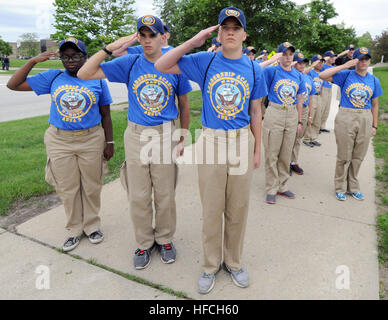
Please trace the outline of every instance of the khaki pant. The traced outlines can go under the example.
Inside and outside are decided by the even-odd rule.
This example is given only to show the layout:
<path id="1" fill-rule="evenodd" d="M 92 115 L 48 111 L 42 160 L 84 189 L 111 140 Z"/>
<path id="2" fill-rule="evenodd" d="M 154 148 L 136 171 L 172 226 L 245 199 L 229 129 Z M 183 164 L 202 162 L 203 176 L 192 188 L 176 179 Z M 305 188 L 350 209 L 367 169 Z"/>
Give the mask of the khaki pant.
<path id="1" fill-rule="evenodd" d="M 322 106 L 322 96 L 320 95 L 314 95 L 312 115 L 312 125 L 307 127 L 306 132 L 304 136 L 303 141 L 310 142 L 315 141 L 318 139 L 320 127 L 321 126 Z"/>
<path id="2" fill-rule="evenodd" d="M 55 187 L 56 191 L 61 198 L 63 202 L 67 219 L 66 227 L 69 237 L 73 237 L 80 236 L 84 230 L 87 236 L 100 229 L 100 219 L 98 215 L 100 208 L 100 196 L 103 183 L 104 169 L 106 169 L 106 162 L 103 158 L 103 153 L 105 136 L 103 128 L 99 126 L 94 127 L 88 130 L 72 131 L 66 131 L 58 129 L 51 125 L 46 131 L 44 138 L 48 158 L 46 168 L 46 181 Z"/>
<path id="3" fill-rule="evenodd" d="M 322 87 L 322 93 L 321 91 L 322 99 L 321 120 L 320 129 L 324 129 L 326 126 L 326 122 L 328 118 L 330 110 L 331 105 L 332 93 L 332 88 L 330 88 Z"/>
<path id="4" fill-rule="evenodd" d="M 267 109 L 266 116 L 263 122 L 263 142 L 265 154 L 266 191 L 267 194 L 275 195 L 278 192 L 284 192 L 288 190 L 287 186 L 287 182 L 290 176 L 289 173 L 289 168 L 291 160 L 292 151 L 294 144 L 297 131 L 298 121 L 298 113 L 295 105 L 293 106 L 286 107 L 270 102 L 269 106 Z"/>
<path id="5" fill-rule="evenodd" d="M 367 152 L 372 134 L 372 125 L 373 119 L 371 110 L 360 110 L 340 107 L 340 108 L 335 120 L 335 132 L 337 147 L 337 158 L 335 174 L 335 188 L 336 192 L 344 193 L 348 191 L 352 193 L 359 192 L 360 190 L 359 183 L 357 178 L 361 164 Z"/>
<path id="6" fill-rule="evenodd" d="M 308 106 L 304 106 L 306 107 L 303 107 L 302 118 L 303 125 L 301 134 L 300 135 L 296 134 L 295 142 L 293 147 L 291 159 L 291 162 L 293 162 L 297 163 L 298 161 L 299 154 L 301 142 L 307 130 L 308 126 L 307 121 L 308 123 L 308 116 L 309 110 Z"/>
<path id="7" fill-rule="evenodd" d="M 156 242 L 161 245 L 171 243 L 176 229 L 176 215 L 175 192 L 177 173 L 177 167 L 172 156 L 177 143 L 172 140 L 172 134 L 175 129 L 175 120 L 158 126 L 154 126 L 150 127 L 138 125 L 132 122 L 128 122 L 128 126 L 124 133 L 125 161 L 121 169 L 121 180 L 128 196 L 130 213 L 134 227 L 135 238 L 139 248 L 145 250 L 151 247 Z M 155 208 L 155 219 L 153 228 L 153 217 L 152 194 Z"/>
<path id="8" fill-rule="evenodd" d="M 242 254 L 249 204 L 251 182 L 253 169 L 254 137 L 250 129 L 247 127 L 238 131 L 237 134 L 225 136 L 225 131 L 204 128 L 201 136 L 196 144 L 196 152 L 203 154 L 203 164 L 198 164 L 199 187 L 203 213 L 202 239 L 204 259 L 203 268 L 206 273 L 213 273 L 217 272 L 222 261 L 222 252 L 224 256 L 224 262 L 233 270 L 239 270 L 242 266 Z M 235 154 L 240 157 L 240 161 L 235 161 L 231 153 Z M 210 154 L 214 152 L 215 156 Z"/>

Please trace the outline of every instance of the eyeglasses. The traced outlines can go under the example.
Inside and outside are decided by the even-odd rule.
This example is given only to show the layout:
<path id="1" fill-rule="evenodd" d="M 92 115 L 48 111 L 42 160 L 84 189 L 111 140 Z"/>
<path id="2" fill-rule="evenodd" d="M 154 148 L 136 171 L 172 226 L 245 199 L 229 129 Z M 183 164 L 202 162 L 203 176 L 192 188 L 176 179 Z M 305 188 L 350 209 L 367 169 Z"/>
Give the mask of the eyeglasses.
<path id="1" fill-rule="evenodd" d="M 60 59 L 65 62 L 69 61 L 70 59 L 75 62 L 77 62 L 81 61 L 81 59 L 85 56 L 80 54 L 76 54 L 72 56 L 62 55 L 61 54 Z"/>

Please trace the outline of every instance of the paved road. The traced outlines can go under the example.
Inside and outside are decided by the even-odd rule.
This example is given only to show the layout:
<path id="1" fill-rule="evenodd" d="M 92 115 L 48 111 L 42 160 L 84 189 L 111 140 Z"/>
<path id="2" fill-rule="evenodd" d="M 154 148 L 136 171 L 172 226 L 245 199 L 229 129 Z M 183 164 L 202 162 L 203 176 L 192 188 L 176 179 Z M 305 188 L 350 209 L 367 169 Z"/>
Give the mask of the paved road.
<path id="1" fill-rule="evenodd" d="M 49 114 L 50 102 L 50 95 L 37 96 L 34 92 L 17 92 L 9 90 L 6 86 L 6 84 L 10 76 L 0 76 L 0 122 L 21 119 Z M 126 87 L 122 84 L 112 83 L 108 82 L 108 84 L 114 103 L 119 103 L 128 100 Z"/>

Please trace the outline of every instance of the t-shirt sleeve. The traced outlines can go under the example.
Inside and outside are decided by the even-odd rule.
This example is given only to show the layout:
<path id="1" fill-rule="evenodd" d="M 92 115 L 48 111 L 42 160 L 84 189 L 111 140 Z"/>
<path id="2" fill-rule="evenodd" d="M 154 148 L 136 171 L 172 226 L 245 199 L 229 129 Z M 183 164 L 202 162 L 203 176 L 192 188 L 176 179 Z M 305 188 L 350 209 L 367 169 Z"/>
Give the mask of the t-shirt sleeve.
<path id="1" fill-rule="evenodd" d="M 265 68 L 264 67 L 263 73 L 264 71 L 264 79 L 266 83 L 267 89 L 269 92 L 271 84 L 271 83 L 274 76 L 275 68 L 274 66 L 269 66 Z"/>
<path id="2" fill-rule="evenodd" d="M 302 76 L 300 78 L 299 86 L 297 94 L 300 95 L 298 94 L 302 94 L 307 91 L 305 84 L 305 82 Z"/>
<path id="3" fill-rule="evenodd" d="M 373 94 L 372 99 L 374 99 L 382 95 L 383 93 L 380 83 L 379 79 L 377 77 L 373 76 L 375 81 L 375 86 Z"/>
<path id="4" fill-rule="evenodd" d="M 62 71 L 56 69 L 52 69 L 29 77 L 26 79 L 28 83 L 32 89 L 37 95 L 48 94 L 50 93 L 52 83 L 55 79 Z"/>
<path id="5" fill-rule="evenodd" d="M 252 91 L 250 100 L 254 100 L 262 98 L 268 95 L 268 92 L 263 70 L 259 65 L 255 64 L 254 63 L 255 73 L 255 82 L 254 87 Z"/>
<path id="6" fill-rule="evenodd" d="M 178 76 L 178 87 L 176 92 L 177 96 L 180 96 L 186 94 L 191 91 L 192 91 L 192 87 L 189 81 L 184 75 L 180 74 L 176 76 Z"/>
<path id="7" fill-rule="evenodd" d="M 136 46 L 128 47 L 127 50 L 128 54 L 142 54 L 143 52 L 142 46 L 140 45 Z"/>
<path id="8" fill-rule="evenodd" d="M 201 85 L 205 79 L 203 79 L 206 69 L 210 62 L 212 57 L 213 57 L 214 53 L 206 52 L 201 52 L 197 53 L 183 56 L 178 62 L 179 68 L 184 76 L 191 80 L 196 82 Z"/>
<path id="9" fill-rule="evenodd" d="M 100 66 L 105 75 L 109 81 L 114 82 L 123 83 L 127 83 L 129 78 L 129 71 L 137 56 L 139 55 L 124 55 L 111 61 L 101 64 Z"/>
<path id="10" fill-rule="evenodd" d="M 333 83 L 341 87 L 341 88 L 343 87 L 345 83 L 344 83 L 346 79 L 351 71 L 352 70 L 343 70 L 333 75 Z"/>
<path id="11" fill-rule="evenodd" d="M 107 84 L 105 80 L 101 80 L 101 84 L 102 90 L 101 95 L 99 101 L 99 106 L 103 106 L 110 105 L 113 101 L 111 97 L 109 89 Z"/>

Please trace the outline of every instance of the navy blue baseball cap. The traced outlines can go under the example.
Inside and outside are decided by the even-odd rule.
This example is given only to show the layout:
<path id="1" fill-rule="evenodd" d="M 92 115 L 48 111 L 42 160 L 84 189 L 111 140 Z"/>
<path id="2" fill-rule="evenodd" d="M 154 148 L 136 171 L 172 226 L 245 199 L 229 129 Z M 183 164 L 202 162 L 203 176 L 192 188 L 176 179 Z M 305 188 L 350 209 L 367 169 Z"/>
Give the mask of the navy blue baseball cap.
<path id="1" fill-rule="evenodd" d="M 262 50 L 260 53 L 260 55 L 268 54 L 267 50 Z"/>
<path id="2" fill-rule="evenodd" d="M 235 7 L 228 7 L 223 9 L 222 9 L 219 15 L 218 21 L 219 22 L 217 23 L 221 25 L 227 18 L 232 17 L 238 20 L 242 27 L 246 30 L 246 19 L 243 11 Z"/>
<path id="3" fill-rule="evenodd" d="M 292 46 L 292 44 L 288 42 L 283 42 L 285 43 L 280 44 L 277 51 L 279 53 L 284 53 L 289 49 L 293 52 L 297 51 L 296 50 L 294 46 Z"/>
<path id="4" fill-rule="evenodd" d="M 324 54 L 324 57 L 336 57 L 337 56 L 332 50 L 328 50 L 330 51 L 326 51 Z"/>
<path id="5" fill-rule="evenodd" d="M 354 51 L 353 58 L 356 59 L 362 59 L 363 57 L 368 56 L 370 59 L 371 57 L 371 53 L 369 49 L 365 47 L 361 47 Z"/>
<path id="6" fill-rule="evenodd" d="M 146 27 L 148 28 L 155 34 L 157 33 L 164 34 L 164 26 L 162 22 L 159 18 L 156 17 L 151 15 L 146 15 L 144 16 L 139 18 L 137 22 L 137 30 L 139 31 L 142 27 Z"/>
<path id="7" fill-rule="evenodd" d="M 170 33 L 170 30 L 167 22 L 162 24 L 164 25 L 164 31 L 166 31 Z"/>
<path id="8" fill-rule="evenodd" d="M 300 52 L 294 54 L 294 58 L 293 61 L 297 61 L 299 63 L 307 63 L 310 61 Z"/>
<path id="9" fill-rule="evenodd" d="M 61 50 L 65 44 L 70 44 L 71 46 L 76 48 L 86 55 L 87 55 L 87 51 L 86 46 L 82 41 L 75 38 L 68 38 L 66 39 L 61 41 L 59 45 L 59 50 Z"/>
<path id="10" fill-rule="evenodd" d="M 347 50 L 355 50 L 355 46 L 352 44 L 350 45 L 348 45 L 346 49 Z"/>
<path id="11" fill-rule="evenodd" d="M 311 60 L 312 64 L 313 63 L 318 60 L 322 61 L 326 61 L 322 58 L 322 56 L 318 54 L 318 55 L 313 56 Z"/>

